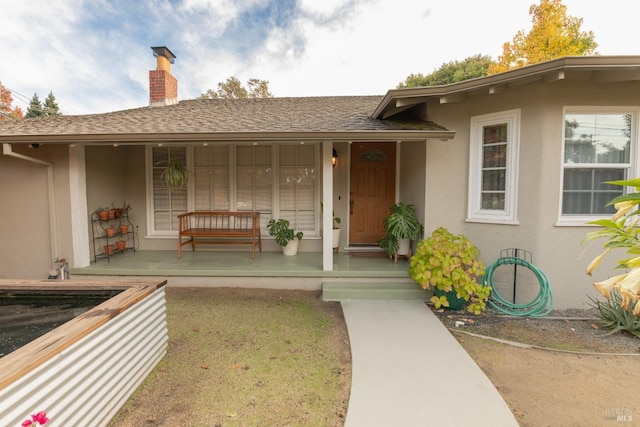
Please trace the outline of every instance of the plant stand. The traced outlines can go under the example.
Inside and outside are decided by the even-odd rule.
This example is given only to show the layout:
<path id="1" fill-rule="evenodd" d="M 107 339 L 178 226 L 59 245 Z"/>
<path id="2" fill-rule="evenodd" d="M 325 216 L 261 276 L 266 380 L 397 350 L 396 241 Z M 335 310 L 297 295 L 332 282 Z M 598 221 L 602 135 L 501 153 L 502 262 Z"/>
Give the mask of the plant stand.
<path id="1" fill-rule="evenodd" d="M 128 216 L 128 212 L 123 212 L 120 218 L 103 219 L 98 213 L 91 214 L 92 232 L 94 263 L 99 259 L 106 258 L 108 263 L 113 256 L 119 253 L 124 254 L 125 251 L 132 250 L 135 254 L 135 233 L 133 225 L 130 221 Z M 115 248 L 118 241 L 125 241 L 124 247 Z"/>
<path id="2" fill-rule="evenodd" d="M 398 250 L 394 255 L 394 263 L 397 263 L 398 259 L 398 257 L 406 257 L 408 261 L 410 259 L 412 254 L 410 244 L 411 246 L 411 240 L 409 239 L 398 239 L 398 242 L 399 246 Z"/>

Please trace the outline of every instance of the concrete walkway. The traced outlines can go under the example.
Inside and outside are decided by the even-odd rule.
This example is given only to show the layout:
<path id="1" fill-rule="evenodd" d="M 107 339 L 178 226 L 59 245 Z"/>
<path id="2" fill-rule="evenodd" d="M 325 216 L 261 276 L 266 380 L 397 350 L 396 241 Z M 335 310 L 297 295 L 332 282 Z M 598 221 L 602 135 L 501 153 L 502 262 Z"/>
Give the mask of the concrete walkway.
<path id="1" fill-rule="evenodd" d="M 352 382 L 350 399 L 344 427 L 404 426 L 475 426 L 518 426 L 517 422 L 501 396 L 486 376 L 426 305 L 423 301 L 407 300 L 382 301 L 378 300 L 347 300 L 341 302 L 350 338 L 352 357 Z"/>

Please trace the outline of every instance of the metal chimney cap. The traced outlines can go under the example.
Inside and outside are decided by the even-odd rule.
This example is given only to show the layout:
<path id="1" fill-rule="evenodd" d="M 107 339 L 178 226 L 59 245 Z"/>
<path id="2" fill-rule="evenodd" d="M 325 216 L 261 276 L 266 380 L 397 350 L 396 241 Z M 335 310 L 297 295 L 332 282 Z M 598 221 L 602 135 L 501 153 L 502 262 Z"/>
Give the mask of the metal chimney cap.
<path id="1" fill-rule="evenodd" d="M 163 56 L 167 58 L 171 64 L 173 64 L 175 60 L 176 56 L 166 47 L 165 46 L 161 46 L 159 47 L 150 47 L 153 51 L 154 55 L 154 57 Z"/>

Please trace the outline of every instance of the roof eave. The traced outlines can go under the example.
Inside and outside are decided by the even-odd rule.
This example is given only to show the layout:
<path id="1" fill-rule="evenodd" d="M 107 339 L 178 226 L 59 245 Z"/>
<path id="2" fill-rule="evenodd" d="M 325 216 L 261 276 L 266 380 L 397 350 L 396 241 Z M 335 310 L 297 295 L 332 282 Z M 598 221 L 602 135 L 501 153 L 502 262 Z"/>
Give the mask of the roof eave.
<path id="1" fill-rule="evenodd" d="M 554 73 L 571 70 L 576 71 L 612 71 L 635 70 L 640 69 L 640 56 L 592 56 L 586 57 L 578 56 L 576 57 L 565 57 L 536 64 L 488 76 L 476 78 L 447 85 L 396 89 L 389 90 L 375 109 L 371 117 L 378 119 L 385 119 L 385 112 L 391 108 L 390 104 L 400 99 L 407 100 L 415 98 L 425 103 L 427 98 L 435 98 L 451 96 L 484 89 L 489 90 L 493 87 L 503 86 L 510 83 L 523 83 L 544 79 L 551 80 Z"/>
<path id="2" fill-rule="evenodd" d="M 46 143 L 65 144 L 81 143 L 90 144 L 115 144 L 181 143 L 196 142 L 256 142 L 265 141 L 272 142 L 279 141 L 283 142 L 350 141 L 424 141 L 432 139 L 447 140 L 453 139 L 456 131 L 442 130 L 402 130 L 384 131 L 362 130 L 358 131 L 291 132 L 225 132 L 203 133 L 148 133 L 126 134 L 74 134 L 22 135 L 0 135 L 0 143 L 31 144 L 35 143 L 42 144 Z"/>

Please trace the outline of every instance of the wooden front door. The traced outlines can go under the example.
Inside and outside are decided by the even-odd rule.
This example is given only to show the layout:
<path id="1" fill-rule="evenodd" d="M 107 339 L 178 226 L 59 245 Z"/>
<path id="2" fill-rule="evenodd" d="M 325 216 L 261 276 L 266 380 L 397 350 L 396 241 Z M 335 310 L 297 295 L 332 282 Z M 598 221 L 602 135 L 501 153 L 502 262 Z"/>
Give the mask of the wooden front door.
<path id="1" fill-rule="evenodd" d="M 385 235 L 383 220 L 389 213 L 390 206 L 395 202 L 396 143 L 392 142 L 376 143 L 366 143 L 358 142 L 351 145 L 350 200 L 350 213 L 349 244 L 356 245 L 376 244 Z"/>

